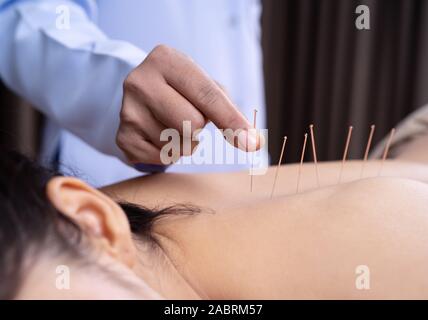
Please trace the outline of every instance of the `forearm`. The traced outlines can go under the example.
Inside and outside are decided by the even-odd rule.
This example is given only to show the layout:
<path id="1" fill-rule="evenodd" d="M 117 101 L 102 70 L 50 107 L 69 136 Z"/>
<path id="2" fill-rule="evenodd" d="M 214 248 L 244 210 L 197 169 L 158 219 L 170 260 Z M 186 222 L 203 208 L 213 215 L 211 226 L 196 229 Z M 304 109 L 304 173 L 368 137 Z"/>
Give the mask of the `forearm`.
<path id="1" fill-rule="evenodd" d="M 116 145 L 115 137 L 119 123 L 119 113 L 121 105 L 123 80 L 132 69 L 144 59 L 145 55 L 142 51 L 127 43 L 108 39 L 90 20 L 82 8 L 71 1 L 45 0 L 47 1 L 9 1 L 7 5 L 2 6 L 0 12 L 0 23 L 3 29 L 0 35 L 0 76 L 7 86 L 29 101 L 49 118 L 59 124 L 102 152 L 124 158 L 122 153 Z M 70 12 L 70 29 L 58 28 L 56 8 L 65 4 Z"/>

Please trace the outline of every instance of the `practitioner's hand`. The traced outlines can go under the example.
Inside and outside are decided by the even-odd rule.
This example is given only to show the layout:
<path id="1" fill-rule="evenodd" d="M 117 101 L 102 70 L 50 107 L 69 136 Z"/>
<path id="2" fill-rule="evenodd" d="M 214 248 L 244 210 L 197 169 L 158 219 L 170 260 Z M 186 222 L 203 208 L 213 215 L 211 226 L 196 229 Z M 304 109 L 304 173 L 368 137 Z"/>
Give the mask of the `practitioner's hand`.
<path id="1" fill-rule="evenodd" d="M 239 139 L 234 139 L 233 145 L 247 151 L 253 151 L 260 148 L 260 140 L 253 130 L 247 131 L 253 127 L 248 121 L 238 110 L 221 87 L 188 57 L 171 48 L 162 45 L 156 47 L 141 64 L 130 73 L 124 83 L 124 94 L 120 118 L 120 125 L 117 135 L 117 143 L 131 162 L 135 163 L 156 164 L 161 164 L 160 155 L 161 148 L 168 142 L 160 141 L 161 132 L 165 129 L 170 128 L 176 129 L 183 135 L 183 121 L 191 121 L 191 131 L 203 128 L 211 120 L 219 129 L 246 129 L 243 134 L 239 135 Z"/>

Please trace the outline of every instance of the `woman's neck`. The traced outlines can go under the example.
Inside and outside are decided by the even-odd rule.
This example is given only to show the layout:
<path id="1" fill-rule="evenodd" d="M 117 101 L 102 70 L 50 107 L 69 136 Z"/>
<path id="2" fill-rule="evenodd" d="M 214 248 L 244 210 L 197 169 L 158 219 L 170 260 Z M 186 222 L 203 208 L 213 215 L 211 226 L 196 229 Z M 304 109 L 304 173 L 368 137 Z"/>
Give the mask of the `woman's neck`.
<path id="1" fill-rule="evenodd" d="M 149 286 L 165 299 L 201 299 L 201 295 L 197 293 L 191 285 L 179 271 L 170 257 L 164 249 L 157 245 L 155 247 L 142 244 L 137 244 L 138 258 L 138 262 L 134 268 L 134 272 Z"/>

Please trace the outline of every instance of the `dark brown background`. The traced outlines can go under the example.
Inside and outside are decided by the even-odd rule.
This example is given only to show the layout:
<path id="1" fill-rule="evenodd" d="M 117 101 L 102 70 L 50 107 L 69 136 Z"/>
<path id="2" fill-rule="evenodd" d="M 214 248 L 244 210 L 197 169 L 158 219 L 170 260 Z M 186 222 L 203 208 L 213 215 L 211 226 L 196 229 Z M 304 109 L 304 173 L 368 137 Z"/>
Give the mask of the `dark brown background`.
<path id="1" fill-rule="evenodd" d="M 355 129 L 350 151 L 352 158 L 361 157 L 367 138 L 369 127 L 372 123 L 377 125 L 375 141 L 379 140 L 401 119 L 413 110 L 428 102 L 428 34 L 428 0 L 263 0 L 263 44 L 265 60 L 266 97 L 268 110 L 269 146 L 273 161 L 277 160 L 283 135 L 288 135 L 287 162 L 298 160 L 303 137 L 310 123 L 315 123 L 319 156 L 320 160 L 340 159 L 348 125 L 353 124 Z M 0 85 L 0 144 L 12 146 L 33 155 L 37 153 L 43 120 L 30 106 Z M 355 28 L 355 8 L 360 4 L 367 4 L 371 11 L 371 30 L 360 31 Z"/>
<path id="2" fill-rule="evenodd" d="M 374 141 L 379 141 L 396 123 L 410 112 L 428 102 L 428 2 L 424 0 L 375 0 L 365 1 L 343 0 L 264 0 L 263 29 L 263 42 L 265 58 L 266 98 L 269 112 L 268 116 L 269 138 L 272 160 L 277 161 L 283 135 L 288 135 L 287 154 L 288 161 L 297 161 L 307 126 L 313 122 L 316 126 L 318 151 L 320 160 L 331 160 L 340 158 L 343 152 L 347 128 L 352 123 L 355 127 L 350 153 L 353 158 L 361 157 L 366 144 L 369 128 L 372 123 L 378 125 Z M 360 4 L 368 5 L 371 12 L 371 30 L 358 31 L 355 26 L 355 8 Z"/>

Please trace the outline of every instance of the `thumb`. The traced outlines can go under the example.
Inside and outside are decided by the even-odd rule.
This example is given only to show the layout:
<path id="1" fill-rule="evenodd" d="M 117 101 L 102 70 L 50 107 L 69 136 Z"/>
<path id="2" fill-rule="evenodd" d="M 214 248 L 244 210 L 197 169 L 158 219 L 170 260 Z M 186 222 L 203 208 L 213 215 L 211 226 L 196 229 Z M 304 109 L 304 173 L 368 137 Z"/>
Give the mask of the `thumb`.
<path id="1" fill-rule="evenodd" d="M 253 118 L 251 124 L 249 121 L 230 100 L 227 90 L 223 85 L 216 81 L 214 82 L 220 90 L 219 96 L 223 96 L 219 100 L 222 102 L 217 110 L 221 111 L 214 114 L 210 114 L 208 119 L 212 121 L 218 128 L 223 130 L 225 138 L 229 143 L 244 151 L 250 152 L 259 150 L 264 143 L 264 139 L 263 137 L 256 128 L 257 110 L 254 110 Z M 231 139 L 231 131 L 233 131 L 233 139 Z M 206 113 L 210 112 L 205 111 Z"/>

